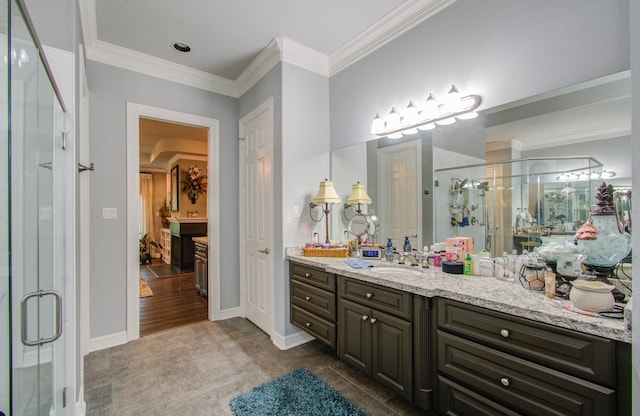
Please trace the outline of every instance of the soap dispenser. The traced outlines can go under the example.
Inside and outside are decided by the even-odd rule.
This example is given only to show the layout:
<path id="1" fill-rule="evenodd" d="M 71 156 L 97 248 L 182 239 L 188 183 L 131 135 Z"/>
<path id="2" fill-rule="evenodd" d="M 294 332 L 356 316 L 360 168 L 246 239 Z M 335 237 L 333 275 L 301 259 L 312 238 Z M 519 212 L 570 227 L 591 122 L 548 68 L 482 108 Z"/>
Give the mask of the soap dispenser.
<path id="1" fill-rule="evenodd" d="M 411 253 L 412 249 L 411 248 L 411 244 L 408 236 L 406 236 L 404 242 L 404 244 L 403 249 L 405 253 Z"/>
<path id="2" fill-rule="evenodd" d="M 472 258 L 470 253 L 467 253 L 464 262 L 463 267 L 463 271 L 464 275 L 472 275 L 473 265 Z"/>
<path id="3" fill-rule="evenodd" d="M 386 245 L 385 254 L 386 260 L 392 262 L 394 258 L 394 251 L 392 241 L 391 237 L 390 239 L 389 237 Z"/>

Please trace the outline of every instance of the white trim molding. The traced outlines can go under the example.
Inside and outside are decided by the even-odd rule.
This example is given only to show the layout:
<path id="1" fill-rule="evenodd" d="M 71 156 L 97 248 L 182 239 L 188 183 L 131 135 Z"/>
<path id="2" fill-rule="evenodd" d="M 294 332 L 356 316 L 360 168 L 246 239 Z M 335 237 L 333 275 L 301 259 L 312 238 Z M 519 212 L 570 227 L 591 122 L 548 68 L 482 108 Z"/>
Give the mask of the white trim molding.
<path id="1" fill-rule="evenodd" d="M 293 334 L 286 336 L 284 336 L 274 331 L 271 337 L 272 343 L 281 350 L 285 350 L 293 348 L 306 343 L 315 339 L 314 337 L 310 335 L 303 331 L 299 331 Z"/>
<path id="2" fill-rule="evenodd" d="M 105 349 L 124 344 L 128 342 L 127 335 L 127 331 L 122 331 L 115 333 L 106 335 L 94 338 L 90 338 L 88 342 L 88 348 L 89 352 L 99 351 Z"/>
<path id="3" fill-rule="evenodd" d="M 329 56 L 285 37 L 273 39 L 236 79 L 232 80 L 101 41 L 97 37 L 96 0 L 79 0 L 81 23 L 85 43 L 87 59 L 125 69 L 224 95 L 239 98 L 276 65 L 282 61 L 327 76 L 332 76 L 353 64 L 455 2 L 455 0 L 408 0 L 340 48 Z"/>
<path id="4" fill-rule="evenodd" d="M 220 183 L 219 120 L 135 103 L 126 102 L 126 132 L 127 154 L 127 210 L 126 218 L 127 248 L 126 268 L 127 272 L 127 296 L 126 337 L 128 342 L 139 338 L 139 277 L 138 238 L 139 202 L 139 117 L 146 117 L 202 127 L 208 129 L 208 166 L 209 178 L 207 194 L 208 204 L 208 235 L 210 251 L 208 266 L 209 286 L 209 293 L 220 294 L 220 214 L 219 210 L 220 192 Z M 209 319 L 220 314 L 220 296 L 208 296 Z"/>

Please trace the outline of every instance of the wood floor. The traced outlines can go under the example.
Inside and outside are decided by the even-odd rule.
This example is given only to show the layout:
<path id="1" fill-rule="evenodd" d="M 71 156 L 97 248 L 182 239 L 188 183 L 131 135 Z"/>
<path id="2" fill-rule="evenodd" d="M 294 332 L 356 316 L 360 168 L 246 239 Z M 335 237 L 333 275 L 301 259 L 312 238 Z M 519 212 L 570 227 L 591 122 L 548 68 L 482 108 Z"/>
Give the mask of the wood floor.
<path id="1" fill-rule="evenodd" d="M 147 283 L 153 292 L 153 296 L 140 299 L 140 337 L 153 333 L 207 319 L 208 313 L 206 300 L 200 296 L 194 286 L 194 273 L 184 273 L 168 277 L 158 278 L 145 266 L 140 266 L 140 274 Z M 158 260 L 154 260 L 154 265 L 163 264 Z"/>

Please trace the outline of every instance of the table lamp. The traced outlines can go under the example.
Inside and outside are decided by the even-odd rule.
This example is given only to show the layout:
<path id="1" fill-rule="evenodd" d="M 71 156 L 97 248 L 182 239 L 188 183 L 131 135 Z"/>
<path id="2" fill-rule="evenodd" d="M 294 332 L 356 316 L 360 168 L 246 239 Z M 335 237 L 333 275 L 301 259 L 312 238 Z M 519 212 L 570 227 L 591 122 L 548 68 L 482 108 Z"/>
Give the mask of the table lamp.
<path id="1" fill-rule="evenodd" d="M 341 202 L 340 198 L 333 187 L 333 182 L 326 179 L 320 183 L 319 189 L 316 195 L 310 203 L 310 209 L 324 205 L 323 211 L 326 224 L 326 244 L 330 244 L 328 220 L 328 215 L 330 211 L 329 204 L 336 204 Z M 322 219 L 315 220 L 312 215 L 312 219 L 317 222 Z"/>

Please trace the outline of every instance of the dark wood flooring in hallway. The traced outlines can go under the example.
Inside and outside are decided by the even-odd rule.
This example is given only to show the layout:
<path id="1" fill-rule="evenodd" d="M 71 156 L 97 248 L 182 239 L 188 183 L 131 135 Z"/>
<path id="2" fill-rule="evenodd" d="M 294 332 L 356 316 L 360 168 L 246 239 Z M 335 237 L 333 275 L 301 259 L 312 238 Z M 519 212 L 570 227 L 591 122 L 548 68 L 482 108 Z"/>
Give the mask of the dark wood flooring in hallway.
<path id="1" fill-rule="evenodd" d="M 155 258 L 152 264 L 154 271 L 146 266 L 140 266 L 140 274 L 147 283 L 153 292 L 153 296 L 140 299 L 140 337 L 157 332 L 207 319 L 208 312 L 207 301 L 199 295 L 194 285 L 194 273 L 181 273 L 173 267 Z M 159 278 L 155 275 L 165 276 Z"/>

